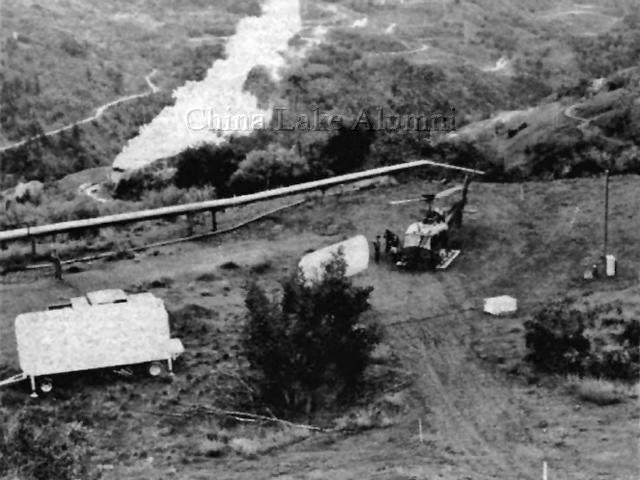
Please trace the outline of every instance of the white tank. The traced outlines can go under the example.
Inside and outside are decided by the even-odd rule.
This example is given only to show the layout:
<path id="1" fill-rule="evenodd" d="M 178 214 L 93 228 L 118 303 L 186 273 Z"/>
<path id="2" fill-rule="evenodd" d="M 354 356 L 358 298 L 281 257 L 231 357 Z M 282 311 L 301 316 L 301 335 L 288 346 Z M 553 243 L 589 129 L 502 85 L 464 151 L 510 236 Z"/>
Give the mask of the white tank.
<path id="1" fill-rule="evenodd" d="M 306 279 L 311 281 L 320 279 L 323 271 L 323 265 L 330 260 L 341 248 L 347 265 L 346 272 L 346 276 L 351 276 L 361 272 L 367 269 L 370 255 L 368 241 L 362 234 L 320 249 L 303 256 L 298 265 L 302 270 Z"/>
<path id="2" fill-rule="evenodd" d="M 606 274 L 608 277 L 612 277 L 616 275 L 616 259 L 614 255 L 606 255 Z"/>

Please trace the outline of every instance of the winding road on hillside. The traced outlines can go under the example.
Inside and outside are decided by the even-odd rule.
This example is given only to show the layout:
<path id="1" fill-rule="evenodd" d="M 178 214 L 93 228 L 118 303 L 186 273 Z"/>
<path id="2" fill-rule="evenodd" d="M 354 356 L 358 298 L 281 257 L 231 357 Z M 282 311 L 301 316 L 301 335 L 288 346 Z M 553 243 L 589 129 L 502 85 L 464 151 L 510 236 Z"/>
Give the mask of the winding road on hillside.
<path id="1" fill-rule="evenodd" d="M 587 118 L 579 116 L 576 112 L 576 109 L 582 105 L 580 103 L 576 103 L 566 107 L 563 111 L 563 115 L 568 118 L 578 122 L 577 128 L 584 133 L 587 133 L 588 128 L 591 126 L 591 122 L 594 118 Z M 601 129 L 595 127 L 597 131 L 599 137 L 605 140 L 614 145 L 619 146 L 625 146 L 627 143 L 621 140 L 604 134 Z"/>
<path id="2" fill-rule="evenodd" d="M 93 115 L 53 130 L 48 131 L 41 135 L 34 136 L 12 144 L 0 147 L 0 153 L 17 148 L 39 138 L 52 136 L 71 129 L 77 126 L 96 120 L 102 116 L 106 110 L 119 104 L 147 96 L 158 92 L 162 89 L 152 82 L 151 77 L 157 73 L 157 69 L 153 69 L 149 74 L 145 76 L 145 80 L 149 88 L 146 92 L 124 96 L 112 101 L 106 103 L 98 107 Z"/>
<path id="3" fill-rule="evenodd" d="M 99 203 L 105 203 L 109 200 L 99 195 L 100 185 L 99 183 L 86 182 L 82 184 L 78 187 L 78 192 L 87 196 L 93 200 Z"/>

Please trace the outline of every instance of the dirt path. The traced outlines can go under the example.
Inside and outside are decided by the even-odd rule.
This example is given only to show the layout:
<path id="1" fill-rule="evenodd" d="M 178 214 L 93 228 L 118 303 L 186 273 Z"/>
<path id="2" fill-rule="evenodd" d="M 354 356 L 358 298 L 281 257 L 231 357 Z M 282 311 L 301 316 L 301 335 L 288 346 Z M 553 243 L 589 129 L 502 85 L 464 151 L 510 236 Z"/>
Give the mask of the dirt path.
<path id="1" fill-rule="evenodd" d="M 570 105 L 563 110 L 563 115 L 568 118 L 575 121 L 579 122 L 579 125 L 577 126 L 582 132 L 587 133 L 593 119 L 581 117 L 574 112 L 579 106 L 580 108 L 580 103 Z M 599 137 L 614 145 L 619 146 L 623 146 L 627 145 L 627 142 L 603 134 L 601 129 L 597 128 L 598 133 Z"/>
<path id="2" fill-rule="evenodd" d="M 95 201 L 99 203 L 105 203 L 109 201 L 108 199 L 102 197 L 98 194 L 101 184 L 99 183 L 92 183 L 89 182 L 81 184 L 78 188 L 78 193 L 83 194 Z"/>
<path id="3" fill-rule="evenodd" d="M 632 479 L 638 438 L 633 404 L 600 407 L 578 406 L 572 397 L 509 377 L 481 358 L 481 348 L 498 353 L 502 345 L 522 341 L 522 318 L 488 318 L 477 311 L 437 318 L 433 315 L 481 305 L 483 295 L 509 293 L 524 301 L 535 295 L 549 297 L 566 290 L 582 259 L 598 246 L 600 230 L 592 225 L 602 206 L 592 192 L 601 185 L 598 179 L 574 181 L 502 185 L 473 184 L 469 196 L 482 213 L 467 220 L 464 253 L 449 271 L 430 274 L 399 272 L 385 264 L 373 264 L 357 281 L 374 287 L 372 302 L 376 313 L 387 326 L 388 340 L 404 367 L 416 379 L 408 394 L 411 404 L 393 426 L 352 435 L 336 436 L 320 435 L 302 443 L 253 458 L 234 456 L 181 463 L 201 441 L 205 430 L 189 429 L 151 438 L 128 432 L 119 448 L 153 450 L 153 461 L 131 459 L 106 474 L 105 478 L 162 479 L 272 479 L 328 478 L 339 480 L 362 478 L 403 480 L 433 478 L 444 480 L 541 479 L 542 461 L 550 461 L 550 479 Z M 411 197 L 424 190 L 424 183 L 316 200 L 265 225 L 253 227 L 221 240 L 168 247 L 119 262 L 97 262 L 78 274 L 65 274 L 66 284 L 31 273 L 4 277 L 0 290 L 3 306 L 0 316 L 0 360 L 15 362 L 15 347 L 9 345 L 14 315 L 78 293 L 99 288 L 126 287 L 162 277 L 173 279 L 173 286 L 157 292 L 172 310 L 186 304 L 204 305 L 226 319 L 228 310 L 242 305 L 242 285 L 252 265 L 268 260 L 273 267 L 271 282 L 293 265 L 304 251 L 340 240 L 343 235 L 363 233 L 369 238 L 385 226 L 399 232 L 420 208 L 389 206 L 389 200 Z M 639 178 L 631 176 L 612 179 L 611 215 L 611 245 L 621 259 L 621 277 L 640 266 L 635 239 L 640 220 L 634 208 Z M 156 418 L 131 413 L 130 430 L 155 425 Z M 196 281 L 200 274 L 214 272 L 220 289 Z M 221 262 L 237 262 L 242 268 L 231 271 L 219 269 Z M 424 443 L 418 441 L 417 419 L 423 421 Z M 327 229 L 336 225 L 347 225 L 333 236 L 326 236 Z M 150 384 L 143 393 L 151 398 L 156 389 Z M 102 398 L 102 390 L 87 395 Z"/>
<path id="4" fill-rule="evenodd" d="M 429 45 L 423 44 L 419 47 L 405 50 L 385 52 L 372 52 L 367 55 L 373 57 L 389 56 L 393 56 L 410 55 L 420 53 L 426 51 L 431 48 Z"/>
<path id="5" fill-rule="evenodd" d="M 123 96 L 113 101 L 103 104 L 96 109 L 94 114 L 81 120 L 77 121 L 56 129 L 45 132 L 43 135 L 34 136 L 12 144 L 0 147 L 0 153 L 6 151 L 14 149 L 40 138 L 56 135 L 62 132 L 70 130 L 77 126 L 91 122 L 100 118 L 106 110 L 119 104 L 151 95 L 160 91 L 159 87 L 151 81 L 151 77 L 157 73 L 156 68 L 145 77 L 145 79 L 150 91 L 137 94 Z"/>

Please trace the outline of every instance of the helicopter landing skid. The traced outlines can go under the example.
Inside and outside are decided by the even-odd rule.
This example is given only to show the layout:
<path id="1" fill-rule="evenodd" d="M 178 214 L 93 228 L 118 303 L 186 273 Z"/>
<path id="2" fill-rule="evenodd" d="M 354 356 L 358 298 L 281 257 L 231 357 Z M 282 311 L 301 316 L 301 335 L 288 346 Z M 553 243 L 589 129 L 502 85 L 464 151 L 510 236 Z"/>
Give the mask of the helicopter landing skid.
<path id="1" fill-rule="evenodd" d="M 458 257 L 462 250 L 448 250 L 443 256 L 441 262 L 436 266 L 436 270 L 443 270 L 447 269 L 454 260 Z"/>

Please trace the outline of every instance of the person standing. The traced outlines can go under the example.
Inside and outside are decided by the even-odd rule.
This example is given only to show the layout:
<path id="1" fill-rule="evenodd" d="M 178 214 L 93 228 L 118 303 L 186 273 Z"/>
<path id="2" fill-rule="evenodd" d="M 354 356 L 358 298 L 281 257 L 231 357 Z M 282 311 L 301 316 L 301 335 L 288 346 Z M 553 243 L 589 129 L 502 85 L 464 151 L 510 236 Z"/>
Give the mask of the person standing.
<path id="1" fill-rule="evenodd" d="M 376 235 L 376 239 L 373 243 L 374 251 L 374 259 L 376 263 L 378 263 L 380 259 L 380 247 L 381 249 L 380 235 Z"/>
<path id="2" fill-rule="evenodd" d="M 53 249 L 50 256 L 54 269 L 54 276 L 56 280 L 62 280 L 62 268 L 61 261 L 56 249 Z"/>

